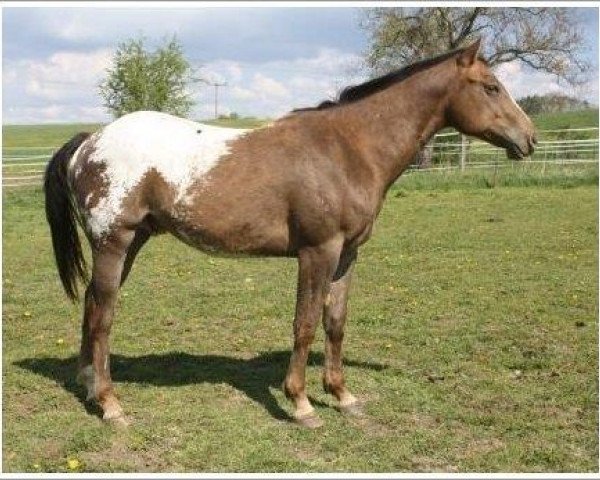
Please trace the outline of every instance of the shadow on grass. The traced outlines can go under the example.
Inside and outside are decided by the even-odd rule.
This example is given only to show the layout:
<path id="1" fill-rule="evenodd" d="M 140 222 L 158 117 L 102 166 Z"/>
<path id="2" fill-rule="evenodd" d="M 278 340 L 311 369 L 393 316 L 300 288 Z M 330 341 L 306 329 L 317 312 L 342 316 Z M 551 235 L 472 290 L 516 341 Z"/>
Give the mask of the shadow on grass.
<path id="1" fill-rule="evenodd" d="M 281 420 L 291 420 L 289 414 L 283 410 L 271 392 L 270 387 L 280 387 L 285 375 L 290 355 L 289 351 L 262 352 L 249 360 L 218 355 L 195 355 L 181 352 L 177 352 L 130 357 L 116 354 L 111 354 L 111 374 L 114 382 L 126 382 L 164 386 L 177 386 L 198 383 L 229 384 L 263 406 L 275 418 Z M 15 362 L 17 366 L 53 380 L 70 392 L 84 405 L 89 414 L 102 416 L 100 410 L 94 403 L 84 401 L 84 389 L 75 382 L 77 363 L 77 357 L 73 356 L 67 359 L 50 357 L 26 359 Z M 375 363 L 344 360 L 346 366 L 380 371 L 388 367 Z M 311 352 L 308 365 L 323 365 L 323 353 Z M 313 400 L 316 405 L 324 404 Z"/>

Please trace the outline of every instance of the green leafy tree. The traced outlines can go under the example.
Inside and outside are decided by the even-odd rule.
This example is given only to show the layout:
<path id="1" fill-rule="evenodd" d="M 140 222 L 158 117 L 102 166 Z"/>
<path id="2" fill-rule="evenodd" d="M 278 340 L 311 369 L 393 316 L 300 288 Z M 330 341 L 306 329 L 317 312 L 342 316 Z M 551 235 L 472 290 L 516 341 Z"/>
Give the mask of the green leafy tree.
<path id="1" fill-rule="evenodd" d="M 107 77 L 100 85 L 100 94 L 107 109 L 117 118 L 125 114 L 140 110 L 151 110 L 165 112 L 186 117 L 194 103 L 186 86 L 192 79 L 192 68 L 183 54 L 181 46 L 174 37 L 151 52 L 145 47 L 143 38 L 129 40 L 119 45 L 114 55 L 112 64 L 107 71 Z"/>

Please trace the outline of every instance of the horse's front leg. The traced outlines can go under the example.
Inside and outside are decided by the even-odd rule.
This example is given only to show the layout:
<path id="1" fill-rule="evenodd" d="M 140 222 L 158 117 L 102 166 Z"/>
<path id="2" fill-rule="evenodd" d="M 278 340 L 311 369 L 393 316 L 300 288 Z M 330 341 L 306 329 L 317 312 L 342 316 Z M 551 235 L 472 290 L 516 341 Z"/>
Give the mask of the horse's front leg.
<path id="1" fill-rule="evenodd" d="M 323 326 L 326 334 L 325 343 L 325 359 L 323 375 L 323 386 L 326 392 L 333 394 L 338 401 L 340 410 L 344 412 L 357 415 L 361 414 L 360 404 L 345 386 L 342 361 L 342 344 L 344 336 L 344 329 L 347 313 L 347 303 L 352 274 L 356 258 L 356 251 L 350 251 L 343 254 L 340 260 L 337 271 L 333 279 L 323 313 Z"/>
<path id="2" fill-rule="evenodd" d="M 329 292 L 330 284 L 337 267 L 343 242 L 342 239 L 335 239 L 315 247 L 309 247 L 301 249 L 298 256 L 299 262 L 297 298 L 294 326 L 294 346 L 287 374 L 284 383 L 284 390 L 287 396 L 293 400 L 295 407 L 294 416 L 297 422 L 304 426 L 315 428 L 322 425 L 307 397 L 305 386 L 305 370 L 310 347 L 313 340 L 317 323 L 323 313 L 324 303 Z"/>

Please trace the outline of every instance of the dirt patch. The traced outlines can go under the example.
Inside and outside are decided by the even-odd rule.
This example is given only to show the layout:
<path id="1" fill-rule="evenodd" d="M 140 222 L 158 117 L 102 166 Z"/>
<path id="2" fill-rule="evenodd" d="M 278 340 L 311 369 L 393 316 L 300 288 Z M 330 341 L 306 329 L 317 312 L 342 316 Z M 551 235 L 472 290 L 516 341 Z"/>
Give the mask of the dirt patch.
<path id="1" fill-rule="evenodd" d="M 104 471 L 111 470 L 127 472 L 166 472 L 179 470 L 178 466 L 166 460 L 162 455 L 175 449 L 177 441 L 176 432 L 171 436 L 162 440 L 147 449 L 130 446 L 131 434 L 125 431 L 120 431 L 113 439 L 109 448 L 99 451 L 81 453 L 80 457 L 85 466 L 85 471 Z"/>
<path id="2" fill-rule="evenodd" d="M 497 438 L 480 438 L 478 439 L 472 439 L 468 444 L 464 450 L 464 453 L 460 456 L 466 459 L 488 454 L 494 451 L 502 449 L 505 447 L 505 443 Z"/>
<path id="3" fill-rule="evenodd" d="M 28 418 L 38 410 L 38 402 L 32 395 L 28 394 L 24 394 L 20 395 L 14 395 L 11 404 L 12 411 L 17 417 Z"/>
<path id="4" fill-rule="evenodd" d="M 296 446 L 290 446 L 287 450 L 291 456 L 301 462 L 310 464 L 320 459 L 321 457 L 316 451 L 303 448 Z"/>
<path id="5" fill-rule="evenodd" d="M 129 449 L 122 439 L 117 439 L 112 442 L 111 447 L 105 450 L 99 451 L 82 453 L 80 457 L 84 464 L 86 471 L 103 471 L 115 469 L 121 471 L 146 472 L 163 471 L 168 465 L 157 456 L 147 451 L 138 451 Z"/>
<path id="6" fill-rule="evenodd" d="M 456 465 L 448 464 L 440 460 L 431 458 L 424 456 L 416 456 L 411 459 L 413 471 L 430 472 L 457 472 L 460 470 Z"/>
<path id="7" fill-rule="evenodd" d="M 371 417 L 366 413 L 362 416 L 348 416 L 349 422 L 355 427 L 360 429 L 367 435 L 371 437 L 384 437 L 389 435 L 393 433 L 394 429 L 384 424 L 379 422 Z"/>
<path id="8" fill-rule="evenodd" d="M 406 419 L 406 424 L 411 425 L 420 429 L 425 429 L 429 430 L 432 429 L 436 429 L 440 427 L 440 419 L 437 417 L 429 415 L 419 412 L 412 412 Z"/>

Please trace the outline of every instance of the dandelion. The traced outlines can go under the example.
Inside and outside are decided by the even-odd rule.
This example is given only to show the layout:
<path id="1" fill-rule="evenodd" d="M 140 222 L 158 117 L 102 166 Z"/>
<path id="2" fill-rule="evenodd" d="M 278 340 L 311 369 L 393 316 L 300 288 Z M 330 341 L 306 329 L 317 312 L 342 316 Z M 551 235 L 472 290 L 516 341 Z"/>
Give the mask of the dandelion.
<path id="1" fill-rule="evenodd" d="M 81 467 L 81 463 L 78 459 L 74 458 L 67 460 L 67 468 L 70 470 L 77 470 Z"/>

